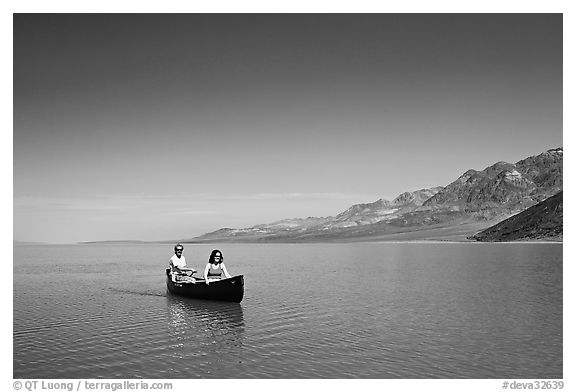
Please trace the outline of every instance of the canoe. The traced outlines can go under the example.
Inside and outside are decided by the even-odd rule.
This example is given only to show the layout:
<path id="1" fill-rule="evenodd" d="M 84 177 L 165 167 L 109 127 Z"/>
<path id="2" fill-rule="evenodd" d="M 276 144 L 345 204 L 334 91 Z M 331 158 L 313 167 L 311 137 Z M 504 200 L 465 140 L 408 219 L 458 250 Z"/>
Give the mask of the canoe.
<path id="1" fill-rule="evenodd" d="M 234 277 L 206 284 L 204 278 L 195 277 L 196 282 L 173 282 L 170 275 L 170 268 L 166 269 L 167 280 L 166 278 L 167 289 L 174 294 L 193 298 L 233 302 L 241 303 L 244 293 L 244 279 L 242 274 Z"/>

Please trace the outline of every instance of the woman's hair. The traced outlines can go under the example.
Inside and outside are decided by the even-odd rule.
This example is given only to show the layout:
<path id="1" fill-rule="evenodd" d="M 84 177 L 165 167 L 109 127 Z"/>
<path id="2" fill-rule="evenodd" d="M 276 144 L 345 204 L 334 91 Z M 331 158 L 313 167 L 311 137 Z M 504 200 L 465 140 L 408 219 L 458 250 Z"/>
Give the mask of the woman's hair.
<path id="1" fill-rule="evenodd" d="M 180 248 L 182 249 L 184 248 L 182 244 L 178 243 L 174 246 L 174 251 L 175 251 Z"/>
<path id="2" fill-rule="evenodd" d="M 217 249 L 216 249 L 211 252 L 209 260 L 209 263 L 214 264 L 218 264 L 222 263 L 224 259 L 223 255 L 221 251 Z M 214 257 L 219 254 L 220 255 L 220 259 L 219 261 L 215 261 Z"/>

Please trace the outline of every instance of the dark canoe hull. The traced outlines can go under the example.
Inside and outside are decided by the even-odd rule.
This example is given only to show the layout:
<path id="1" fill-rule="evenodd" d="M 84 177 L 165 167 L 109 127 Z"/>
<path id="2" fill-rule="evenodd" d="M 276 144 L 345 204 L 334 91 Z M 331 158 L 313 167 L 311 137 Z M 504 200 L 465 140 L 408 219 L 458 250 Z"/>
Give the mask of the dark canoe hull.
<path id="1" fill-rule="evenodd" d="M 173 282 L 170 277 L 168 268 L 166 282 L 168 291 L 177 295 L 200 299 L 235 302 L 240 303 L 244 295 L 244 282 L 243 275 L 239 275 L 228 279 L 224 279 L 216 282 L 211 282 L 208 286 L 202 278 L 197 278 L 197 283 L 187 283 Z"/>

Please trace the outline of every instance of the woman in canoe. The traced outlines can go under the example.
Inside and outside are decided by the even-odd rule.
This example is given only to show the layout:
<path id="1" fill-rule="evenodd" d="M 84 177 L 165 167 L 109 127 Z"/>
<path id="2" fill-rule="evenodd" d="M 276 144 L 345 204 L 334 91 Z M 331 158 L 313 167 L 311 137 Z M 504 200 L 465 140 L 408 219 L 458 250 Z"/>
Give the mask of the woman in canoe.
<path id="1" fill-rule="evenodd" d="M 204 277 L 207 284 L 222 279 L 222 274 L 226 278 L 231 278 L 231 275 L 227 271 L 225 266 L 223 260 L 222 252 L 216 249 L 211 252 L 209 260 L 205 268 L 204 273 Z"/>

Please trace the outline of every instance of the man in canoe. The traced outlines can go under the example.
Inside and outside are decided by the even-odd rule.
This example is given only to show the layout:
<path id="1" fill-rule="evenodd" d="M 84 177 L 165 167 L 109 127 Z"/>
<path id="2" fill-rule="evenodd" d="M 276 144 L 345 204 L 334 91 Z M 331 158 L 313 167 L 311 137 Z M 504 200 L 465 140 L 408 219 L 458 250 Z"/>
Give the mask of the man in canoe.
<path id="1" fill-rule="evenodd" d="M 183 250 L 184 248 L 182 244 L 179 243 L 174 246 L 174 255 L 170 258 L 169 264 L 171 271 L 172 279 L 174 282 L 179 281 L 188 281 L 193 278 L 190 277 L 197 271 L 187 267 L 185 258 L 183 255 Z"/>

